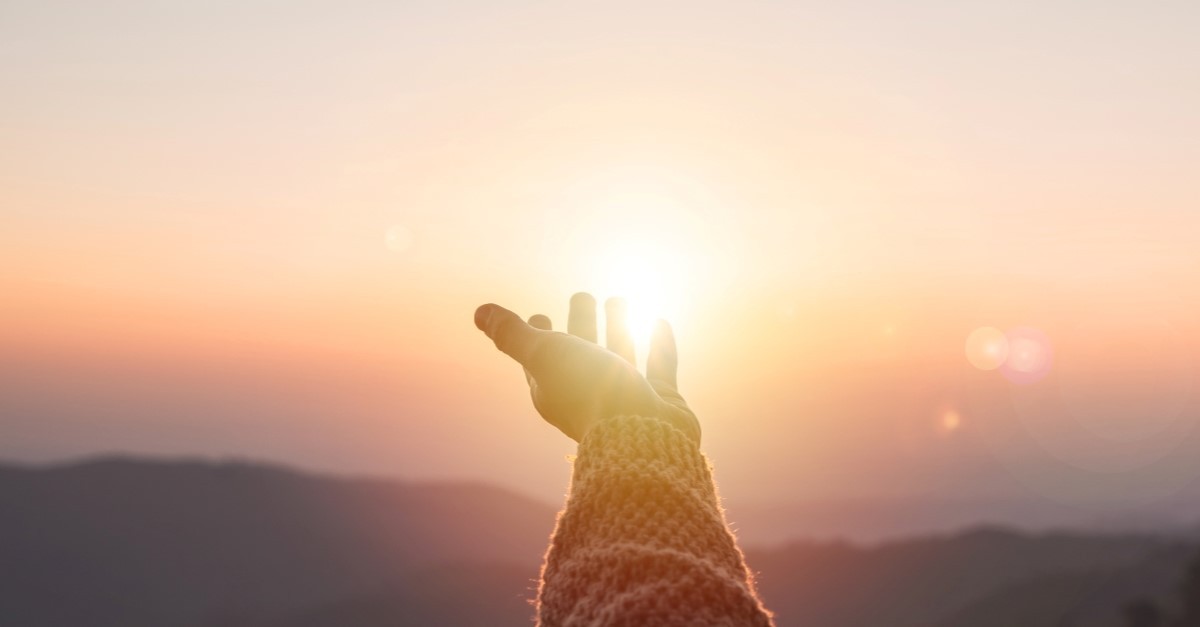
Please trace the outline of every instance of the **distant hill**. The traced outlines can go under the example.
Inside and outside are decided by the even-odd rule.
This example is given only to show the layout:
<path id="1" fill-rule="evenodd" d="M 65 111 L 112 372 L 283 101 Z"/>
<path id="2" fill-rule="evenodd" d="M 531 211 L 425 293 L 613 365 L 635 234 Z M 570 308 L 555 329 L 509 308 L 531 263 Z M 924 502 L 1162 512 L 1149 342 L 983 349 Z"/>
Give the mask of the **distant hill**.
<path id="1" fill-rule="evenodd" d="M 958 499 L 926 497 L 892 498 L 815 499 L 777 503 L 739 502 L 731 498 L 726 505 L 729 518 L 736 523 L 744 538 L 757 545 L 779 545 L 800 538 L 812 540 L 844 540 L 871 544 L 905 538 L 950 533 L 961 529 L 987 525 L 1001 525 L 1033 531 L 1065 528 L 1080 529 L 1096 527 L 1093 519 L 1075 509 L 1041 499 Z M 1113 526 L 1114 531 L 1125 529 Z"/>
<path id="2" fill-rule="evenodd" d="M 906 538 L 951 533 L 957 530 L 982 526 L 1004 526 L 1031 531 L 1071 529 L 1109 534 L 1136 533 L 1200 537 L 1195 521 L 1200 520 L 1200 491 L 1192 489 L 1165 501 L 1138 506 L 1129 505 L 1108 511 L 1094 511 L 1033 496 L 1019 499 L 938 497 L 934 496 L 877 498 L 809 499 L 786 502 L 742 502 L 731 496 L 726 503 L 728 515 L 736 524 L 743 539 L 757 545 L 779 545 L 799 538 L 815 540 L 846 540 L 870 544 Z"/>
<path id="3" fill-rule="evenodd" d="M 937 626 L 957 627 L 1062 625 L 1061 619 L 1078 612 L 1100 589 L 1108 589 L 1105 608 L 1091 607 L 1092 615 L 1108 610 L 1117 613 L 1126 601 L 1144 594 L 1148 590 L 1109 585 L 1114 579 L 1143 568 L 1152 557 L 1171 556 L 1171 576 L 1150 586 L 1163 596 L 1170 592 L 1168 582 L 1180 580 L 1184 560 L 1190 557 L 1193 547 L 1147 536 L 1115 536 L 1066 533 L 1032 534 L 996 528 L 980 528 L 956 534 L 890 542 L 867 548 L 844 543 L 797 543 L 777 550 L 748 552 L 749 563 L 760 573 L 759 588 L 768 605 L 782 617 L 780 625 L 818 625 L 848 627 L 887 625 L 895 627 Z"/>
<path id="4" fill-rule="evenodd" d="M 328 478 L 264 466 L 239 463 L 163 462 L 111 459 L 49 469 L 0 468 L 0 624 L 28 626 L 54 625 L 191 627 L 278 617 L 410 585 L 416 576 L 449 563 L 466 572 L 506 572 L 513 617 L 521 619 L 531 614 L 527 603 L 556 513 L 550 506 L 497 488 L 481 485 L 423 485 L 381 480 Z"/>
<path id="5" fill-rule="evenodd" d="M 1161 608 L 1174 610 L 1177 603 L 1176 592 L 1189 561 L 1196 558 L 1195 546 L 1167 543 L 1160 549 L 1131 564 L 1116 568 L 1099 567 L 1052 571 L 1022 578 L 1016 582 L 1001 588 L 959 610 L 939 623 L 937 627 L 1006 627 L 1012 625 L 1027 627 L 1123 627 L 1127 625 L 1122 616 L 1125 606 L 1134 599 L 1151 599 Z"/>
<path id="6" fill-rule="evenodd" d="M 498 488 L 467 484 L 416 484 L 385 480 L 332 478 L 255 464 L 108 459 L 72 465 L 37 469 L 0 466 L 0 624 L 27 627 L 147 625 L 166 627 L 277 627 L 445 625 L 529 625 L 538 567 L 555 515 L 550 506 Z M 954 534 L 893 541 L 865 547 L 841 542 L 797 542 L 773 549 L 747 550 L 762 592 L 781 624 L 830 627 L 962 627 L 1068 625 L 1110 627 L 1123 604 L 1135 597 L 1167 598 L 1194 545 L 1149 536 L 1063 533 L 1033 535 L 996 528 L 979 528 Z"/>

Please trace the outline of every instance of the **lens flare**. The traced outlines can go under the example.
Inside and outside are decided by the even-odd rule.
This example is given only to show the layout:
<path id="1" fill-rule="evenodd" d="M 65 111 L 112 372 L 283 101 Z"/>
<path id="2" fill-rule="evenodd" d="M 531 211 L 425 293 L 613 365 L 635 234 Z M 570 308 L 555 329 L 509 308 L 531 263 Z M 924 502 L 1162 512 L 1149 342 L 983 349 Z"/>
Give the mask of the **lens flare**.
<path id="1" fill-rule="evenodd" d="M 1040 330 L 1030 327 L 1017 327 L 1007 332 L 1008 354 L 999 371 L 1009 380 L 1018 384 L 1029 384 L 1039 381 L 1049 373 L 1053 359 L 1053 351 L 1048 337 Z"/>
<path id="2" fill-rule="evenodd" d="M 947 410 L 942 414 L 940 423 L 941 431 L 945 434 L 949 434 L 955 432 L 960 428 L 962 420 L 960 414 L 954 410 Z"/>
<path id="3" fill-rule="evenodd" d="M 643 363 L 648 351 L 651 336 L 657 320 L 666 319 L 679 331 L 682 314 L 690 303 L 690 288 L 698 279 L 690 272 L 689 257 L 682 249 L 646 240 L 625 239 L 614 244 L 603 254 L 597 257 L 591 291 L 602 302 L 609 297 L 619 297 L 625 300 L 628 325 L 633 338 L 639 363 Z"/>
<path id="4" fill-rule="evenodd" d="M 972 365 L 981 370 L 993 370 L 1000 367 L 1009 356 L 1009 342 L 1004 333 L 998 329 L 991 327 L 982 327 L 975 330 L 968 336 L 965 349 L 967 358 Z"/>

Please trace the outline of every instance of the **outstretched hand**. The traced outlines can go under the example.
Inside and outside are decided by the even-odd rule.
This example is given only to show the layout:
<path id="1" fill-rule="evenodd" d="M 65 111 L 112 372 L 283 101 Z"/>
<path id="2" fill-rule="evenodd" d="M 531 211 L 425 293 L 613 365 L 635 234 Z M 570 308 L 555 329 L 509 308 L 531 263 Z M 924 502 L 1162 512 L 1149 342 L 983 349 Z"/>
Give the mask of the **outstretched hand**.
<path id="1" fill-rule="evenodd" d="M 534 406 L 544 419 L 578 442 L 601 420 L 618 415 L 636 415 L 659 418 L 675 426 L 699 444 L 700 428 L 696 418 L 676 389 L 677 353 L 672 329 L 665 321 L 658 321 L 652 337 L 645 377 L 637 371 L 632 339 L 627 326 L 624 303 L 616 298 L 606 302 L 606 349 L 597 344 L 596 301 L 590 294 L 579 293 L 572 296 L 566 333 L 554 332 L 549 317 L 538 314 L 525 321 L 514 313 L 495 304 L 482 305 L 475 311 L 475 324 L 504 352 L 524 367 Z"/>

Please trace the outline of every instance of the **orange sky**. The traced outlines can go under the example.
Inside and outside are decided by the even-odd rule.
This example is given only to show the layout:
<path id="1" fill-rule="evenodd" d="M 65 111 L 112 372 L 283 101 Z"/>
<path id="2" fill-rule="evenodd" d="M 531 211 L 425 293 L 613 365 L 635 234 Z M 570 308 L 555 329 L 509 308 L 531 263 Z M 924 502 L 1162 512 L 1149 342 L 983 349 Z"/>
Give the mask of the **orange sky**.
<path id="1" fill-rule="evenodd" d="M 276 3 L 217 2 L 189 8 L 136 2 L 102 3 L 62 11 L 42 2 L 9 3 L 0 27 L 0 453 L 4 459 L 48 460 L 109 451 L 244 456 L 341 471 L 488 479 L 553 498 L 565 483 L 569 442 L 534 418 L 520 376 L 472 327 L 473 306 L 489 301 L 562 320 L 571 292 L 623 293 L 645 314 L 667 315 L 676 325 L 683 359 L 681 383 L 699 414 L 726 493 L 762 499 L 811 495 L 1034 494 L 1065 502 L 1167 498 L 1197 475 L 1193 356 L 1198 337 L 1196 166 L 1200 165 L 1197 10 L 1187 3 L 1009 3 L 984 9 L 930 1 L 904 5 L 863 1 L 832 8 L 798 3 L 555 5 L 487 3 L 297 7 Z M 1049 377 L 1026 387 L 969 366 L 962 346 L 974 328 L 1023 326 L 1045 331 L 1056 353 Z"/>

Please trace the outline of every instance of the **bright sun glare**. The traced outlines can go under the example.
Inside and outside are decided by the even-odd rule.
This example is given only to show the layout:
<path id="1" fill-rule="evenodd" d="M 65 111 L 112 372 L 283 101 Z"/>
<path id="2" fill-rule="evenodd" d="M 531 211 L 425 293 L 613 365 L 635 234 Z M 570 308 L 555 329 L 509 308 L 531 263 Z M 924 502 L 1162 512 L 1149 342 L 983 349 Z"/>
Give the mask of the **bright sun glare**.
<path id="1" fill-rule="evenodd" d="M 583 180 L 565 201 L 576 208 L 570 213 L 558 212 L 548 215 L 549 221 L 562 220 L 563 225 L 552 232 L 565 234 L 550 241 L 550 254 L 557 258 L 576 259 L 581 265 L 565 269 L 573 278 L 569 289 L 588 289 L 600 303 L 614 296 L 626 300 L 628 318 L 639 364 L 644 364 L 656 320 L 666 319 L 677 332 L 689 324 L 689 313 L 720 290 L 730 264 L 723 262 L 730 234 L 720 211 L 697 178 L 654 165 L 628 164 L 598 169 L 595 178 Z M 581 277 L 584 283 L 573 283 Z"/>
<path id="2" fill-rule="evenodd" d="M 681 253 L 664 246 L 661 242 L 651 245 L 645 242 L 626 241 L 609 249 L 597 262 L 596 295 L 601 302 L 610 297 L 620 297 L 626 300 L 629 327 L 635 343 L 638 361 L 644 363 L 656 321 L 664 318 L 678 327 L 690 278 L 686 275 Z"/>

